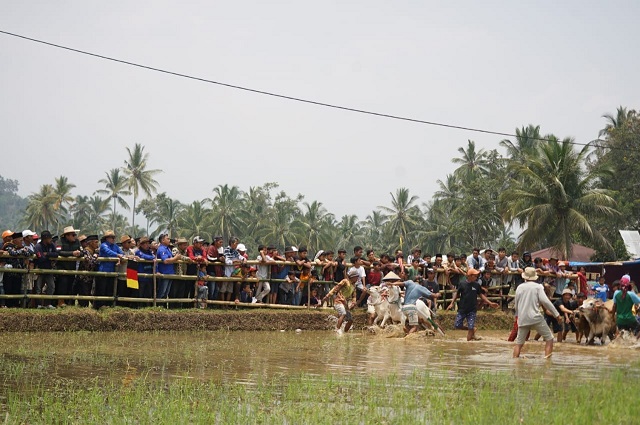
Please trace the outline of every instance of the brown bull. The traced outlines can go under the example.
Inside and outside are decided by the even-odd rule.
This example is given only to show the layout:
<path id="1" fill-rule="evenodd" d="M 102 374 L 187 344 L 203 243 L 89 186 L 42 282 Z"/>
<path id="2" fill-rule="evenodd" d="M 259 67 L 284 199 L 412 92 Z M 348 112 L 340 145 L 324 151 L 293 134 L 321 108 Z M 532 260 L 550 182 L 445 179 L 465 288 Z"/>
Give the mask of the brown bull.
<path id="1" fill-rule="evenodd" d="M 590 328 L 589 323 L 584 314 L 578 309 L 573 312 L 573 322 L 576 328 L 577 332 L 576 339 L 578 344 L 581 343 L 583 335 L 585 337 L 585 341 L 587 341 L 590 333 Z"/>
<path id="2" fill-rule="evenodd" d="M 612 311 L 613 305 L 613 301 L 609 300 L 605 303 L 594 298 L 590 298 L 585 300 L 579 310 L 587 321 L 589 325 L 589 334 L 587 338 L 587 344 L 592 345 L 596 336 L 600 337 L 603 344 L 605 336 L 609 336 L 610 341 L 614 339 L 616 330 L 616 325 L 614 313 Z"/>

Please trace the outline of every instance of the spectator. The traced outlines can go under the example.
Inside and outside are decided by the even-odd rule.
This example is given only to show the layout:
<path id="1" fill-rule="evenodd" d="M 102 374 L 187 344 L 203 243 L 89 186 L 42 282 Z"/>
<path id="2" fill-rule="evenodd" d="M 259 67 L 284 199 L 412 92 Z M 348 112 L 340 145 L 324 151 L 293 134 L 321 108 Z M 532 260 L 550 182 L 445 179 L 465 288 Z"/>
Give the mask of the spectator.
<path id="1" fill-rule="evenodd" d="M 470 269 L 467 275 L 467 279 L 456 291 L 450 304 L 448 305 L 447 310 L 452 309 L 457 299 L 460 298 L 459 308 L 455 320 L 454 327 L 457 329 L 463 329 L 467 330 L 467 341 L 478 340 L 482 339 L 475 335 L 475 323 L 477 311 L 478 297 L 492 308 L 497 308 L 499 304 L 489 301 L 482 292 L 480 286 L 477 281 L 478 276 L 480 272 L 476 269 Z M 466 327 L 462 326 L 465 319 L 467 323 Z"/>
<path id="2" fill-rule="evenodd" d="M 138 262 L 138 273 L 154 275 L 154 260 L 156 260 L 156 256 L 150 249 L 151 242 L 148 237 L 143 237 L 139 240 L 138 249 L 134 252 L 135 257 L 143 260 L 152 261 L 151 263 L 147 262 Z M 138 290 L 131 290 L 132 295 L 142 298 L 153 298 L 153 278 L 138 276 Z M 163 283 L 169 279 L 157 279 L 157 290 L 156 297 L 159 299 L 167 298 L 165 292 L 168 292 L 168 288 L 163 287 Z M 132 307 L 136 306 L 139 307 L 139 304 L 131 304 Z"/>
<path id="3" fill-rule="evenodd" d="M 208 263 L 207 268 L 207 272 L 209 276 L 219 278 L 224 277 L 224 267 L 223 265 L 225 261 L 224 255 L 223 238 L 220 236 L 214 236 L 212 243 L 207 250 L 207 259 Z M 214 300 L 218 299 L 220 286 L 222 282 L 218 281 L 207 281 L 208 291 L 208 296 L 209 300 Z"/>
<path id="4" fill-rule="evenodd" d="M 269 269 L 272 264 L 274 264 L 274 261 L 270 254 L 271 253 L 265 245 L 259 245 L 258 248 L 259 252 L 257 258 L 258 263 L 257 268 L 257 276 L 259 280 L 255 297 L 258 303 L 262 303 L 265 296 L 269 295 L 271 291 L 269 280 Z"/>
<path id="5" fill-rule="evenodd" d="M 98 235 L 88 235 L 85 239 L 85 247 L 80 249 L 81 253 L 80 258 L 84 261 L 79 261 L 78 266 L 78 271 L 94 272 L 98 270 L 99 244 L 100 246 Z M 78 295 L 83 296 L 90 296 L 95 280 L 94 276 L 84 275 L 77 275 L 75 279 L 75 284 Z M 83 307 L 89 307 L 89 301 L 81 300 L 77 303 Z"/>
<path id="6" fill-rule="evenodd" d="M 271 278 L 280 280 L 285 279 L 289 270 L 290 265 L 281 265 L 273 264 L 271 267 Z M 276 282 L 272 280 L 271 284 L 271 288 L 269 296 L 269 303 L 271 304 L 282 303 L 280 288 L 281 282 Z M 276 247 L 271 245 L 269 249 L 272 253 L 272 258 L 276 261 L 292 261 L 293 255 L 291 248 L 285 248 L 285 255 L 284 257 L 280 255 Z M 288 255 L 291 260 L 286 259 Z"/>
<path id="7" fill-rule="evenodd" d="M 135 248 L 134 250 L 135 243 L 131 236 L 127 235 L 123 235 L 120 239 L 120 247 L 123 253 L 125 261 L 119 262 L 115 270 L 119 273 L 117 280 L 117 291 L 116 295 L 122 297 L 132 297 L 138 294 L 135 288 L 129 288 L 127 284 L 127 260 L 131 259 L 135 259 Z M 132 306 L 130 302 L 120 302 L 119 305 L 126 307 Z"/>
<path id="8" fill-rule="evenodd" d="M 120 263 L 126 261 L 125 256 L 122 250 L 115 242 L 115 234 L 112 230 L 108 230 L 104 234 L 101 240 L 99 251 L 99 257 L 108 258 L 117 258 L 118 262 L 108 261 L 100 261 L 98 268 L 99 272 L 114 273 L 116 270 L 116 266 L 120 265 Z M 113 277 L 109 276 L 97 276 L 95 280 L 95 296 L 114 296 L 113 289 Z M 95 301 L 94 308 L 98 309 L 106 305 L 105 301 Z"/>
<path id="9" fill-rule="evenodd" d="M 238 303 L 252 303 L 253 301 L 253 294 L 251 290 L 250 285 L 249 283 L 242 283 L 242 289 L 239 295 L 239 297 L 236 297 L 235 301 L 236 305 Z"/>
<path id="10" fill-rule="evenodd" d="M 279 288 L 281 304 L 289 305 L 293 305 L 293 297 L 294 289 L 300 281 L 296 278 L 294 270 L 289 270 L 285 279 L 285 282 L 281 283 Z"/>
<path id="11" fill-rule="evenodd" d="M 204 239 L 199 236 L 195 236 L 192 241 L 192 245 L 187 248 L 186 252 L 191 262 L 187 264 L 186 273 L 187 275 L 197 277 L 201 264 L 207 264 L 207 253 L 203 247 Z M 193 281 L 185 281 L 185 285 L 183 285 L 183 292 L 180 296 L 180 298 L 191 299 L 195 298 L 196 294 L 195 284 L 195 280 Z"/>
<path id="12" fill-rule="evenodd" d="M 595 297 L 603 302 L 607 302 L 607 293 L 609 292 L 609 288 L 607 284 L 605 282 L 605 277 L 601 275 L 598 280 L 598 281 L 594 286 L 593 284 L 593 289 Z"/>
<path id="13" fill-rule="evenodd" d="M 58 254 L 62 257 L 73 257 L 78 258 L 82 255 L 80 243 L 77 239 L 77 233 L 80 231 L 71 226 L 65 226 L 61 238 L 61 248 Z M 68 295 L 72 294 L 73 284 L 75 278 L 71 275 L 58 275 L 55 295 Z M 60 270 L 73 271 L 77 269 L 77 262 L 71 261 L 59 261 L 56 267 Z M 58 307 L 62 307 L 66 304 L 64 299 L 59 299 L 57 303 Z"/>
<path id="14" fill-rule="evenodd" d="M 578 272 L 577 274 L 579 285 L 578 293 L 579 292 L 585 294 L 589 293 L 589 288 L 587 282 L 586 271 L 585 267 L 580 267 Z"/>
<path id="15" fill-rule="evenodd" d="M 207 267 L 205 263 L 198 263 L 198 276 L 196 284 L 197 288 L 197 298 L 199 301 L 199 307 L 204 310 L 207 306 L 208 292 L 208 287 L 206 283 L 207 271 Z"/>
<path id="16" fill-rule="evenodd" d="M 166 259 L 176 259 L 169 263 L 165 263 L 169 267 L 158 267 L 158 271 L 163 274 L 174 274 L 178 276 L 182 276 L 186 275 L 188 262 L 191 262 L 187 252 L 187 248 L 189 244 L 187 238 L 178 238 L 175 245 L 171 250 L 171 257 L 169 257 L 164 248 L 159 247 L 156 256 L 164 262 Z M 191 281 L 180 279 L 167 280 L 171 281 L 162 284 L 169 287 L 169 298 L 176 299 L 183 298 L 187 286 L 191 285 Z M 168 242 L 164 240 L 166 236 L 168 240 L 168 235 L 160 235 L 159 239 L 161 244 L 169 248 L 170 240 Z M 171 303 L 168 308 L 179 308 L 184 306 L 178 303 Z"/>
<path id="17" fill-rule="evenodd" d="M 321 298 L 331 290 L 335 277 L 334 273 L 337 266 L 337 261 L 334 260 L 334 251 L 326 251 L 326 260 L 322 272 L 323 279 L 325 283 L 324 284 L 323 292 Z"/>
<path id="18" fill-rule="evenodd" d="M 10 257 L 7 261 L 8 267 L 15 270 L 22 269 L 26 269 L 28 262 L 21 257 L 29 255 L 29 249 L 24 247 L 22 232 L 14 232 L 11 236 L 11 241 L 4 244 L 4 250 Z M 17 295 L 21 294 L 22 286 L 22 274 L 11 272 L 5 272 L 4 279 L 4 287 L 6 295 Z M 10 307 L 18 307 L 20 303 L 18 299 L 10 299 L 5 303 Z"/>
<path id="19" fill-rule="evenodd" d="M 480 257 L 479 252 L 479 248 L 473 248 L 471 256 L 467 257 L 467 264 L 469 269 L 475 269 L 481 271 L 484 269 L 485 262 L 484 258 Z"/>
<path id="20" fill-rule="evenodd" d="M 58 253 L 56 247 L 52 242 L 52 235 L 48 230 L 42 231 L 41 239 L 35 247 L 35 252 L 36 258 L 35 262 L 36 268 L 43 270 L 52 270 L 54 265 L 54 260 L 58 257 Z M 55 280 L 53 274 L 40 274 L 37 276 L 36 287 L 36 294 L 45 293 L 45 285 L 46 287 L 46 295 L 53 295 L 55 291 Z M 44 308 L 46 303 L 46 308 L 55 309 L 52 299 L 42 300 L 42 303 L 37 308 Z"/>
<path id="21" fill-rule="evenodd" d="M 4 270 L 9 269 L 13 268 L 12 267 L 11 265 L 7 264 L 4 258 L 0 258 L 0 295 L 5 295 L 4 284 Z M 7 308 L 6 304 L 4 299 L 0 299 L 0 308 Z"/>
<path id="22" fill-rule="evenodd" d="M 225 263 L 225 277 L 232 277 L 235 271 L 239 269 L 244 259 L 237 250 L 239 239 L 235 237 L 231 237 L 229 240 L 229 245 L 224 249 Z M 220 290 L 221 296 L 226 301 L 230 301 L 233 293 L 235 299 L 238 299 L 239 295 L 240 282 L 227 281 L 223 283 Z"/>
<path id="23" fill-rule="evenodd" d="M 365 300 L 367 295 L 366 290 L 366 275 L 362 259 L 358 257 L 353 257 L 351 259 L 352 267 L 348 270 L 355 270 L 359 273 L 359 277 L 355 282 L 357 301 L 356 305 L 360 307 Z"/>
<path id="24" fill-rule="evenodd" d="M 406 276 L 407 280 L 411 280 L 416 282 L 420 282 L 421 278 L 419 266 L 420 264 L 420 257 L 417 258 L 413 257 L 409 266 L 405 268 Z"/>

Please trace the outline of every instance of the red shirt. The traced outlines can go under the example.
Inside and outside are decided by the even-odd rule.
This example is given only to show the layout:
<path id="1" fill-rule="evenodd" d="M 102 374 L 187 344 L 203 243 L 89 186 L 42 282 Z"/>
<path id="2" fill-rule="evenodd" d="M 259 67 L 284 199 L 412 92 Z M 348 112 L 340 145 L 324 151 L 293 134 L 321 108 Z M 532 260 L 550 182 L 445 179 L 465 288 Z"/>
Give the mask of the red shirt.
<path id="1" fill-rule="evenodd" d="M 382 273 L 379 271 L 377 271 L 371 270 L 367 278 L 367 283 L 373 286 L 379 286 L 381 282 L 382 277 Z"/>
<path id="2" fill-rule="evenodd" d="M 578 275 L 579 285 L 579 292 L 583 293 L 585 296 L 588 295 L 588 291 L 587 280 L 586 276 L 582 272 L 578 272 L 577 275 Z"/>

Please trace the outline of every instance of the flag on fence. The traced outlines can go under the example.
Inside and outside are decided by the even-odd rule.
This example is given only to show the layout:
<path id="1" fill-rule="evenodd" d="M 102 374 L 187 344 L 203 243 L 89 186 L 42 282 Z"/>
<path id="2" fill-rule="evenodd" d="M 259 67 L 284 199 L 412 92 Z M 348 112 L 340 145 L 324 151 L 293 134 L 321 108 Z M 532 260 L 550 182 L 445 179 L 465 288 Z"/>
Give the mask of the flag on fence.
<path id="1" fill-rule="evenodd" d="M 127 288 L 139 289 L 137 263 L 133 261 L 127 261 L 127 270 L 126 274 L 127 282 Z"/>

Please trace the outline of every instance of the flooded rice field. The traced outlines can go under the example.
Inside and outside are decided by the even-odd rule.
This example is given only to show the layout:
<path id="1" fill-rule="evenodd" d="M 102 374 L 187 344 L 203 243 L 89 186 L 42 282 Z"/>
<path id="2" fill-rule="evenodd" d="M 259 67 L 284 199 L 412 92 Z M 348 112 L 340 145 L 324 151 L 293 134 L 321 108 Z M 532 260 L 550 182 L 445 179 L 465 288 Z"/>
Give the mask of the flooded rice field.
<path id="1" fill-rule="evenodd" d="M 634 373 L 639 372 L 634 364 L 640 351 L 629 345 L 583 346 L 570 341 L 555 345 L 554 356 L 549 360 L 542 359 L 543 342 L 530 341 L 526 344 L 521 359 L 511 359 L 512 343 L 506 341 L 507 331 L 483 331 L 481 341 L 467 342 L 465 331 L 449 331 L 446 337 L 417 336 L 406 338 L 391 338 L 359 332 L 339 336 L 330 331 L 276 332 L 218 332 L 88 333 L 7 333 L 0 335 L 0 358 L 5 366 L 11 364 L 18 369 L 22 363 L 30 368 L 37 364 L 39 368 L 31 373 L 41 373 L 48 377 L 75 380 L 94 378 L 109 380 L 134 379 L 141 376 L 154 379 L 181 378 L 235 382 L 249 384 L 276 376 L 302 373 L 319 376 L 328 374 L 365 377 L 372 375 L 391 375 L 407 376 L 418 370 L 427 370 L 435 376 L 459 376 L 470 370 L 489 371 L 514 371 L 523 377 L 558 373 L 567 370 L 575 377 L 594 378 L 594 364 L 600 370 L 628 369 Z"/>

